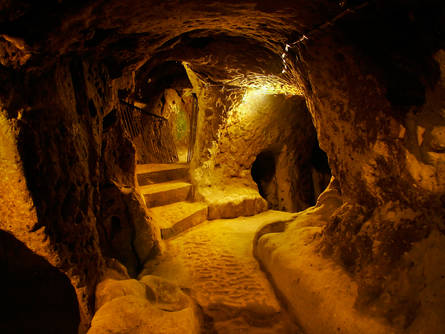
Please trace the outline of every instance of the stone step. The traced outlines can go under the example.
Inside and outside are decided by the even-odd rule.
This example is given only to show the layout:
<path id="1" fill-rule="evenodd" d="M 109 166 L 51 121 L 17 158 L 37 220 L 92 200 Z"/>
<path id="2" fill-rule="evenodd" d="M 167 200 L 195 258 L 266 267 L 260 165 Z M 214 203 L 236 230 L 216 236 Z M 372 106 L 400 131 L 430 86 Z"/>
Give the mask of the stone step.
<path id="1" fill-rule="evenodd" d="M 178 202 L 172 204 L 150 208 L 149 213 L 157 222 L 161 230 L 162 239 L 168 239 L 186 230 L 207 220 L 208 208 L 207 204 L 202 202 Z"/>
<path id="2" fill-rule="evenodd" d="M 190 183 L 182 181 L 172 181 L 170 182 L 159 183 L 140 186 L 140 190 L 145 199 L 147 207 L 150 208 L 169 204 L 182 201 L 186 201 L 189 197 L 191 193 L 192 186 Z"/>
<path id="3" fill-rule="evenodd" d="M 136 173 L 138 184 L 141 186 L 151 184 L 176 180 L 189 180 L 189 168 L 188 164 L 184 163 L 176 163 L 174 164 L 140 164 L 136 165 Z"/>

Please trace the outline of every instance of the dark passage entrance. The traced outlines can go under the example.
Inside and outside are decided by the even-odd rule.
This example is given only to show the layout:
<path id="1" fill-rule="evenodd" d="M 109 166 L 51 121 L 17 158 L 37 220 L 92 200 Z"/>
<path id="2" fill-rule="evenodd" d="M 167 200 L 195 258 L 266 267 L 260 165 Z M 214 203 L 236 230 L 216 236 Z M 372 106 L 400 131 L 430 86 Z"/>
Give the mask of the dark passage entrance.
<path id="1" fill-rule="evenodd" d="M 0 312 L 0 333 L 14 333 L 77 334 L 80 317 L 75 291 L 67 277 L 41 257 L 30 251 L 26 246 L 11 235 L 0 230 L 0 265 L 2 272 L 0 280 L 3 291 L 0 300 L 0 308 L 4 311 Z"/>
<path id="2" fill-rule="evenodd" d="M 272 180 L 275 174 L 275 157 L 273 151 L 264 151 L 259 153 L 254 162 L 251 169 L 251 174 L 252 178 L 258 185 L 258 189 L 260 194 L 263 198 L 267 198 L 267 186 Z"/>
<path id="3" fill-rule="evenodd" d="M 270 209 L 295 212 L 303 210 L 308 207 L 315 205 L 318 197 L 328 185 L 330 180 L 331 174 L 327 157 L 324 151 L 319 148 L 318 143 L 314 137 L 313 147 L 291 148 L 299 153 L 294 155 L 299 158 L 287 161 L 280 160 L 280 156 L 285 156 L 286 152 L 277 152 L 270 150 L 266 150 L 259 153 L 252 165 L 251 170 L 252 179 L 257 183 L 259 193 L 268 203 Z"/>

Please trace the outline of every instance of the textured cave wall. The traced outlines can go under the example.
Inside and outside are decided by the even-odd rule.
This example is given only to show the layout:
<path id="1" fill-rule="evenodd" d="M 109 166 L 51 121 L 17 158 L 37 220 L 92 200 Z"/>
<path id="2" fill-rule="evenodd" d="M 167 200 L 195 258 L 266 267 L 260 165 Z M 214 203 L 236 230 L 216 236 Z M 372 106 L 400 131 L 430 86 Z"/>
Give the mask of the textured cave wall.
<path id="1" fill-rule="evenodd" d="M 298 211 L 314 204 L 317 196 L 329 183 L 330 171 L 325 158 L 319 150 L 314 127 L 303 97 L 264 93 L 259 90 L 210 84 L 203 81 L 186 65 L 187 70 L 199 103 L 199 109 L 197 129 L 197 138 L 194 149 L 195 153 L 192 162 L 192 175 L 194 183 L 201 189 L 218 188 L 229 188 L 236 193 L 236 189 L 246 187 L 258 191 L 258 186 L 252 178 L 252 166 L 257 156 L 263 152 L 272 152 L 275 166 L 273 176 L 264 187 L 265 193 L 261 194 L 268 200 L 270 208 L 292 211 Z"/>
<path id="2" fill-rule="evenodd" d="M 48 324 L 48 319 L 57 316 L 65 323 L 56 323 L 55 327 L 63 326 L 69 332 L 77 333 L 77 327 L 85 332 L 88 319 L 87 301 L 81 295 L 87 291 L 84 287 L 78 286 L 76 295 L 73 286 L 78 281 L 76 277 L 69 278 L 56 268 L 61 267 L 62 259 L 54 249 L 43 228 L 34 229 L 37 222 L 37 213 L 28 189 L 17 147 L 16 137 L 17 133 L 16 121 L 6 118 L 3 110 L 0 116 L 0 168 L 2 177 L 0 179 L 0 230 L 1 240 L 0 255 L 2 266 L 2 275 L 1 280 L 7 291 L 2 298 L 3 310 L 1 324 L 2 332 L 29 331 L 47 328 Z M 30 320 L 24 323 L 23 319 Z M 35 311 L 39 310 L 40 314 Z"/>
<path id="3" fill-rule="evenodd" d="M 215 171 L 214 157 L 218 149 L 218 143 L 220 139 L 220 133 L 230 113 L 231 108 L 238 102 L 242 95 L 239 89 L 227 91 L 223 85 L 209 84 L 202 80 L 190 67 L 185 64 L 188 75 L 197 99 L 198 109 L 196 124 L 196 135 L 193 148 L 193 157 L 190 163 L 191 180 L 194 185 L 194 196 L 196 200 L 205 201 L 208 205 L 208 219 L 229 218 L 252 215 L 264 211 L 267 207 L 267 203 L 259 194 L 256 187 L 249 187 L 245 185 L 224 180 Z"/>
<path id="4" fill-rule="evenodd" d="M 2 103 L 6 116 L 2 130 L 7 141 L 2 142 L 2 154 L 11 162 L 3 167 L 12 178 L 1 178 L 8 186 L 2 187 L 2 198 L 10 199 L 2 204 L 2 208 L 13 212 L 2 218 L 2 229 L 11 233 L 33 251 L 40 255 L 68 277 L 77 294 L 81 317 L 80 332 L 86 331 L 93 312 L 95 286 L 104 271 L 104 256 L 115 257 L 122 261 L 134 275 L 142 262 L 156 251 L 158 234 L 146 214 L 142 199 L 135 192 L 134 169 L 134 148 L 123 133 L 114 107 L 117 101 L 118 90 L 131 85 L 131 78 L 125 78 L 111 82 L 106 69 L 94 62 L 75 59 L 62 59 L 56 67 L 43 73 L 25 73 L 2 70 L 4 82 L 16 82 L 16 86 L 6 86 L 2 92 Z M 119 232 L 110 233 L 110 226 L 119 218 Z M 15 184 L 19 184 L 17 191 L 7 192 Z M 27 188 L 33 201 L 26 198 Z M 25 187 L 23 195 L 15 193 Z M 9 179 L 16 183 L 9 184 Z M 14 152 L 17 144 L 18 152 Z"/>
<path id="5" fill-rule="evenodd" d="M 37 214 L 49 226 L 50 242 L 59 234 L 71 241 L 65 230 L 75 225 L 63 225 L 57 213 L 69 190 L 65 180 L 73 169 L 80 170 L 80 176 L 72 182 L 86 184 L 84 192 L 92 199 L 98 186 L 95 158 L 101 150 L 92 129 L 96 119 L 87 120 L 85 114 L 101 113 L 95 100 L 92 105 L 82 98 L 78 109 L 87 111 L 77 115 L 73 103 L 69 103 L 70 116 L 61 116 L 58 105 L 65 94 L 72 102 L 81 92 L 73 93 L 71 88 L 52 94 L 71 80 L 53 80 L 52 71 L 39 80 L 9 74 L 12 68 L 49 69 L 65 54 L 89 54 L 109 65 L 111 77 L 118 77 L 126 69 L 136 69 L 151 58 L 189 61 L 190 67 L 211 78 L 209 87 L 196 89 L 201 110 L 193 169 L 214 154 L 212 144 L 232 104 L 241 98 L 222 90 L 222 85 L 243 77 L 248 72 L 265 75 L 280 73 L 283 45 L 301 39 L 304 31 L 309 38 L 290 51 L 290 56 L 297 56 L 298 77 L 293 84 L 302 84 L 316 128 L 321 147 L 328 155 L 333 174 L 337 178 L 345 204 L 331 218 L 321 237 L 323 254 L 336 258 L 359 284 L 358 309 L 373 314 L 382 315 L 397 327 L 420 326 L 417 320 L 422 314 L 425 327 L 432 328 L 441 321 L 443 277 L 430 269 L 440 263 L 445 252 L 441 246 L 432 247 L 430 238 L 443 239 L 444 204 L 443 149 L 443 83 L 438 64 L 443 68 L 444 30 L 444 2 L 439 0 L 417 1 L 371 1 L 364 15 L 353 13 L 333 25 L 324 23 L 350 6 L 363 1 L 274 1 L 184 2 L 122 1 L 118 0 L 78 2 L 44 1 L 45 5 L 22 0 L 1 2 L 0 75 L 8 85 L 1 85 L 2 105 L 7 101 L 9 118 L 19 116 L 9 110 L 20 110 L 23 103 L 7 95 L 11 86 L 33 100 L 31 110 L 23 107 L 23 120 L 37 128 L 44 121 L 51 125 L 28 133 L 27 146 L 43 150 L 43 158 L 53 163 L 38 171 L 42 181 L 30 189 L 34 198 L 37 189 L 50 185 L 44 192 L 45 201 L 36 201 Z M 20 207 L 24 218 L 8 215 L 3 225 L 5 229 L 13 229 L 20 240 L 45 236 L 41 229 L 35 232 L 19 223 L 23 219 L 36 222 L 29 202 L 12 187 L 5 187 L 5 195 L 12 207 Z M 47 151 L 61 151 L 79 145 L 79 156 L 62 162 L 49 160 Z M 28 175 L 33 168 L 44 165 L 30 152 L 24 167 Z M 88 228 L 98 207 L 94 204 L 80 223 L 78 229 Z M 27 247 L 57 255 L 47 244 L 26 243 Z M 15 177 L 16 189 L 23 189 L 23 178 L 17 168 L 7 176 Z M 204 163 L 196 177 L 204 181 L 212 165 Z M 95 237 L 90 263 L 101 262 Z M 66 263 L 69 251 L 61 250 L 62 259 L 49 263 Z M 81 192 L 76 183 L 73 197 L 80 203 Z M 51 87 L 41 104 L 37 102 L 49 83 Z M 61 65 L 57 73 L 68 75 L 67 65 Z M 51 145 L 66 137 L 71 138 L 66 144 Z M 81 139 L 79 134 L 91 136 L 87 144 Z M 79 65 L 71 75 L 79 80 Z M 60 185 L 53 182 L 52 177 L 63 179 Z M 315 27 L 320 27 L 319 33 L 308 33 Z M 79 282 L 68 271 L 67 276 L 74 282 Z M 53 227 L 63 226 L 61 233 Z"/>
<path id="6" fill-rule="evenodd" d="M 45 73 L 27 74 L 24 78 L 23 86 L 11 87 L 12 100 L 6 107 L 10 116 L 17 119 L 19 155 L 22 162 L 27 185 L 36 209 L 37 219 L 30 228 L 30 235 L 35 231 L 43 231 L 43 235 L 49 240 L 49 259 L 56 257 L 57 261 L 49 261 L 67 275 L 74 287 L 78 297 L 81 317 L 81 331 L 87 325 L 92 313 L 92 299 L 96 281 L 101 274 L 103 263 L 95 224 L 98 210 L 99 196 L 98 192 L 101 118 L 103 99 L 108 94 L 104 89 L 103 81 L 97 81 L 100 70 L 91 65 L 76 61 L 64 60 L 55 68 Z M 18 225 L 11 225 L 11 231 L 18 229 Z"/>
<path id="7" fill-rule="evenodd" d="M 339 181 L 344 203 L 332 216 L 321 237 L 323 254 L 336 258 L 357 281 L 359 287 L 356 307 L 374 315 L 384 316 L 392 326 L 399 329 L 428 327 L 433 332 L 439 329 L 443 315 L 444 285 L 443 273 L 434 265 L 442 262 L 445 256 L 443 250 L 433 251 L 436 235 L 443 239 L 444 229 L 444 174 L 443 133 L 444 119 L 443 51 L 437 51 L 439 46 L 434 24 L 423 25 L 427 19 L 423 11 L 406 13 L 399 8 L 396 16 L 379 22 L 378 33 L 367 29 L 377 16 L 361 17 L 364 23 L 357 26 L 357 21 L 349 22 L 330 33 L 321 34 L 294 49 L 309 108 L 315 121 L 321 148 L 326 151 L 333 173 Z M 415 247 L 424 247 L 424 258 L 413 255 Z M 393 20 L 402 25 L 391 29 Z M 405 35 L 408 30 L 411 34 L 409 45 Z"/>
<path id="8" fill-rule="evenodd" d="M 133 141 L 136 147 L 138 163 L 170 163 L 179 161 L 186 162 L 189 145 L 191 122 L 191 116 L 195 102 L 191 89 L 191 85 L 184 67 L 179 61 L 165 61 L 160 63 L 148 61 L 135 72 L 135 88 L 130 100 L 134 100 L 134 104 L 145 111 L 163 117 L 167 121 L 145 114 L 140 118 L 143 131 L 146 137 Z"/>
<path id="9" fill-rule="evenodd" d="M 215 144 L 214 152 L 209 159 L 214 167 L 211 176 L 213 185 L 229 183 L 240 184 L 256 189 L 257 185 L 252 178 L 252 172 L 253 164 L 258 155 L 264 152 L 271 152 L 273 157 L 274 171 L 269 179 L 260 187 L 271 208 L 290 211 L 299 211 L 315 203 L 316 195 L 314 191 L 312 176 L 313 167 L 311 161 L 314 146 L 317 146 L 316 136 L 309 113 L 306 108 L 304 98 L 300 97 L 286 97 L 282 95 L 263 94 L 252 91 L 250 96 L 247 91 L 246 100 L 237 106 L 233 106 L 230 115 L 225 121 L 218 134 L 218 140 Z"/>
<path id="10" fill-rule="evenodd" d="M 102 149 L 103 172 L 100 185 L 101 205 L 99 228 L 103 252 L 105 256 L 117 259 L 126 266 L 129 274 L 133 277 L 137 275 L 145 261 L 151 256 L 155 256 L 159 249 L 160 232 L 147 214 L 145 204 L 142 198 L 136 190 L 135 170 L 136 164 L 136 156 L 135 147 L 124 131 L 121 119 L 115 118 L 113 123 L 109 123 L 104 129 Z"/>
<path id="11" fill-rule="evenodd" d="M 309 113 L 305 104 L 304 98 L 298 96 L 290 97 L 283 95 L 263 94 L 253 91 L 245 97 L 246 101 L 236 108 L 221 133 L 218 151 L 215 157 L 215 162 L 232 181 L 237 179 L 241 182 L 252 183 L 254 159 L 262 152 L 272 152 L 274 157 L 275 172 L 269 181 L 263 182 L 264 194 L 269 204 L 270 208 L 289 211 L 298 211 L 314 204 L 318 195 L 314 186 L 314 182 L 318 183 L 318 188 L 324 189 L 328 184 L 330 176 L 327 161 L 323 161 L 327 170 L 320 172 L 313 167 L 314 152 L 318 146 L 315 130 Z"/>
<path id="12" fill-rule="evenodd" d="M 186 66 L 187 72 L 198 100 L 198 112 L 196 140 L 194 144 L 194 155 L 191 164 L 191 169 L 194 173 L 193 178 L 197 184 L 210 185 L 213 171 L 213 165 L 204 162 L 209 161 L 215 148 L 214 146 L 218 140 L 219 131 L 223 126 L 225 120 L 227 120 L 231 106 L 235 105 L 242 95 L 239 90 L 231 91 L 224 91 L 223 87 L 218 85 L 206 85 L 190 68 Z"/>
<path id="13" fill-rule="evenodd" d="M 136 160 L 138 164 L 157 163 L 172 163 L 178 161 L 178 156 L 174 139 L 170 123 L 167 119 L 154 116 L 146 113 L 145 110 L 138 109 L 138 107 L 131 104 L 126 104 L 120 103 L 120 114 L 123 121 L 124 128 L 135 148 Z"/>
<path id="14" fill-rule="evenodd" d="M 291 211 L 301 210 L 315 203 L 316 198 L 329 182 L 330 173 L 327 161 L 319 150 L 315 132 L 310 115 L 306 107 L 304 98 L 297 96 L 292 97 L 278 94 L 264 94 L 253 89 L 247 90 L 235 87 L 208 84 L 199 79 L 194 71 L 188 68 L 188 72 L 197 95 L 199 103 L 197 138 L 195 145 L 195 155 L 192 162 L 192 174 L 194 182 L 198 187 L 198 193 L 207 198 L 221 196 L 234 195 L 242 189 L 248 188 L 258 192 L 258 186 L 252 178 L 252 166 L 257 156 L 263 152 L 272 152 L 274 167 L 273 174 L 260 190 L 261 195 L 267 199 L 270 208 Z M 223 189 L 222 193 L 213 189 Z"/>
<path id="15" fill-rule="evenodd" d="M 144 100 L 150 100 L 145 104 L 141 104 L 148 112 L 164 117 L 166 121 L 161 121 L 149 116 L 143 118 L 144 126 L 148 130 L 153 122 L 161 123 L 163 132 L 162 136 L 156 133 L 149 133 L 150 137 L 156 136 L 157 141 L 153 143 L 155 147 L 146 144 L 146 152 L 144 159 L 137 159 L 145 163 L 154 163 L 185 162 L 187 159 L 187 155 L 189 148 L 192 112 L 196 102 L 193 96 L 191 89 L 183 89 L 178 87 L 177 89 L 169 88 L 164 89 L 159 95 L 144 95 Z M 153 153 L 153 149 L 156 148 L 168 153 L 168 159 L 163 159 Z M 139 146 L 137 146 L 137 151 L 139 150 Z"/>
<path id="16" fill-rule="evenodd" d="M 79 2 L 62 2 L 46 0 L 44 6 L 25 0 L 15 2 L 5 1 L 1 3 L 2 13 L 0 20 L 5 23 L 3 28 L 4 34 L 21 37 L 35 49 L 39 50 L 47 63 L 53 63 L 58 58 L 48 59 L 47 55 L 55 56 L 73 52 L 90 52 L 94 57 L 105 61 L 107 65 L 113 68 L 113 77 L 118 77 L 123 68 L 134 70 L 157 52 L 170 49 L 177 44 L 189 40 L 190 33 L 204 33 L 203 37 L 207 37 L 206 32 L 211 31 L 237 37 L 244 36 L 249 40 L 265 42 L 268 48 L 279 53 L 287 39 L 294 37 L 294 31 L 301 31 L 342 10 L 338 3 L 319 0 L 308 3 L 301 1 L 280 0 L 273 3 L 266 0 L 240 2 L 236 1 L 209 1 L 205 3 L 192 1 L 183 2 L 130 1 L 124 3 L 120 0 Z M 264 69 L 270 60 L 258 57 L 256 67 L 262 74 Z M 202 45 L 198 43 L 194 48 L 199 49 Z"/>
<path id="17" fill-rule="evenodd" d="M 194 100 L 190 90 L 186 91 L 177 91 L 173 89 L 166 89 L 164 93 L 164 98 L 165 102 L 163 108 L 162 115 L 168 119 L 174 144 L 177 152 L 179 161 L 183 162 L 187 161 L 187 155 L 189 147 L 192 113 L 194 106 Z"/>

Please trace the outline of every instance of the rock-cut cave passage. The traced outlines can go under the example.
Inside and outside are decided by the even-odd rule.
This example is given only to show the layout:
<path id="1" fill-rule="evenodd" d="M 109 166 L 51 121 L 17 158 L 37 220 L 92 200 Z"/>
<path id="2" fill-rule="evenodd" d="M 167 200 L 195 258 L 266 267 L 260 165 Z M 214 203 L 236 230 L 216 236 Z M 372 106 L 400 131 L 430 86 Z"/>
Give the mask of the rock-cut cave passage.
<path id="1" fill-rule="evenodd" d="M 1 301 L 1 333 L 182 333 L 445 334 L 445 38 L 445 3 L 440 0 L 344 0 L 249 0 L 243 1 L 65 0 L 0 0 L 0 258 L 5 294 Z"/>

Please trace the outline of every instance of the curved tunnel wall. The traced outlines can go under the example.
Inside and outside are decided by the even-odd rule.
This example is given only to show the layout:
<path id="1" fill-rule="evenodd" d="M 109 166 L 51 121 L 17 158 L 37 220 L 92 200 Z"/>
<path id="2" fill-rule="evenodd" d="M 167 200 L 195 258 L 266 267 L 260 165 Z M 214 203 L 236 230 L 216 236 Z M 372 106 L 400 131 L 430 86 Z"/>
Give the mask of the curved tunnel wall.
<path id="1" fill-rule="evenodd" d="M 298 61 L 298 78 L 304 83 L 309 106 L 317 129 L 321 146 L 328 154 L 333 173 L 340 184 L 345 205 L 344 210 L 331 219 L 322 239 L 330 256 L 339 257 L 362 287 L 360 304 L 369 311 L 387 296 L 395 296 L 383 314 L 390 313 L 400 305 L 418 305 L 416 293 L 409 304 L 404 297 L 398 302 L 401 256 L 434 229 L 443 232 L 444 191 L 443 146 L 443 117 L 440 113 L 443 103 L 443 81 L 439 85 L 439 70 L 445 62 L 444 53 L 436 53 L 443 45 L 443 7 L 425 5 L 417 1 L 404 3 L 393 1 L 365 11 L 370 20 L 358 15 L 341 22 L 336 29 L 327 23 L 329 30 L 310 35 L 292 57 Z M 74 148 L 88 152 L 79 158 L 76 154 L 59 165 L 68 175 L 50 189 L 59 189 L 49 200 L 40 195 L 42 204 L 60 203 L 60 198 L 68 197 L 64 209 L 70 211 L 73 198 L 88 198 L 84 216 L 76 209 L 66 217 L 78 217 L 75 233 L 71 233 L 74 225 L 48 214 L 48 226 L 53 228 L 56 245 L 72 245 L 73 249 L 87 250 L 73 261 L 64 261 L 65 265 L 87 281 L 86 296 L 91 296 L 102 263 L 96 244 L 94 217 L 98 211 L 98 161 L 100 157 L 100 133 L 90 131 L 89 122 L 83 121 L 75 128 L 60 126 L 56 119 L 47 127 L 40 126 L 54 119 L 56 114 L 50 111 L 40 119 L 36 112 L 55 104 L 53 91 L 46 97 L 38 95 L 54 78 L 48 75 L 27 91 L 22 88 L 22 82 L 35 82 L 39 72 L 23 81 L 20 74 L 32 69 L 44 72 L 65 56 L 76 54 L 102 55 L 97 61 L 105 61 L 114 79 L 145 59 L 150 52 L 171 46 L 161 44 L 186 30 L 201 29 L 209 36 L 223 24 L 231 31 L 271 46 L 280 65 L 283 42 L 296 41 L 306 29 L 328 20 L 343 11 L 338 2 L 314 1 L 315 7 L 292 1 L 264 2 L 252 9 L 249 2 L 241 4 L 193 7 L 193 0 L 164 11 L 147 1 L 137 6 L 130 0 L 125 7 L 117 0 L 104 2 L 90 1 L 87 5 L 68 2 L 52 2 L 50 6 L 31 5 L 16 9 L 29 1 L 9 2 L 0 20 L 16 40 L 0 40 L 2 47 L 18 52 L 2 55 L 1 78 L 9 85 L 2 85 L 0 92 L 5 109 L 14 106 L 23 113 L 24 120 L 36 118 L 31 124 L 39 134 L 28 137 L 31 144 L 41 138 L 63 152 L 69 147 L 58 133 L 69 132 Z M 75 93 L 66 88 L 66 101 L 78 101 L 77 105 L 60 101 L 60 108 L 71 125 L 75 112 L 83 119 L 96 117 L 92 129 L 101 128 L 100 118 L 107 113 L 107 108 L 94 110 L 79 85 L 83 80 L 74 74 Z M 234 69 L 241 68 L 232 62 L 207 62 L 205 57 L 184 57 L 182 48 L 175 58 L 188 60 L 203 73 L 215 73 L 212 77 L 220 83 L 237 73 Z M 84 172 L 79 184 L 90 183 L 88 189 L 69 188 L 78 181 L 71 172 L 76 169 Z M 40 183 L 53 185 L 54 174 L 51 168 L 45 168 Z M 407 290 L 423 289 L 424 279 L 415 280 L 408 277 Z M 258 60 L 248 49 L 249 66 L 244 66 L 242 72 L 255 68 Z M 61 259 L 72 257 L 74 251 L 60 247 Z M 219 117 L 209 118 L 207 124 L 219 126 Z M 63 76 L 57 82 L 59 88 L 70 81 Z M 167 17 L 172 19 L 170 31 L 163 22 Z M 224 56 L 235 48 L 226 49 L 215 43 L 223 52 Z M 387 211 L 398 213 L 391 216 L 380 208 L 387 203 Z M 86 135 L 91 145 L 78 144 Z M 280 17 L 284 5 L 293 9 Z M 251 160 L 242 171 L 250 173 Z M 71 236 L 86 235 L 81 242 Z M 64 27 L 55 16 L 66 19 Z M 40 160 L 31 160 L 30 166 L 35 167 Z M 128 24 L 125 30 L 120 30 L 123 20 Z M 71 66 L 74 73 L 80 73 L 78 66 Z M 262 64 L 268 64 L 269 58 L 262 57 Z M 105 104 L 95 98 L 96 107 Z M 42 167 L 47 166 L 49 160 L 43 159 Z M 40 216 L 46 216 L 46 209 L 41 209 Z M 420 214 L 413 219 L 412 211 Z M 384 290 L 393 284 L 394 290 Z M 408 104 L 406 97 L 415 99 Z M 189 25 L 181 24 L 191 18 Z M 393 218 L 405 217 L 401 222 Z M 26 64 L 28 55 L 33 60 Z M 40 135 L 47 130 L 48 136 Z M 375 241 L 381 246 L 373 247 Z M 110 95 L 104 101 L 112 100 Z"/>

